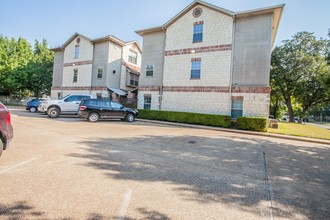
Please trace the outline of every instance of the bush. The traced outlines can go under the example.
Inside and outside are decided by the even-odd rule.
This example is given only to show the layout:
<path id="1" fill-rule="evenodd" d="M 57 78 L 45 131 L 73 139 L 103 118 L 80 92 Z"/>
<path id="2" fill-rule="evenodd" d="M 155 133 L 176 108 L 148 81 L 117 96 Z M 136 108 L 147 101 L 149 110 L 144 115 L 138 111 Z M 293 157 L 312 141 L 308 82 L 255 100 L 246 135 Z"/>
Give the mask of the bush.
<path id="1" fill-rule="evenodd" d="M 204 114 L 197 113 L 181 112 L 165 111 L 149 110 L 145 110 L 139 109 L 139 111 L 138 118 L 145 119 L 156 120 L 174 122 L 181 123 L 194 124 L 210 126 L 223 127 L 230 127 L 231 125 L 231 116 L 218 115 Z"/>
<path id="2" fill-rule="evenodd" d="M 263 131 L 263 132 L 267 131 L 268 123 L 268 119 L 266 118 L 247 117 L 238 117 L 236 123 L 236 128 L 246 130 L 259 131 Z"/>

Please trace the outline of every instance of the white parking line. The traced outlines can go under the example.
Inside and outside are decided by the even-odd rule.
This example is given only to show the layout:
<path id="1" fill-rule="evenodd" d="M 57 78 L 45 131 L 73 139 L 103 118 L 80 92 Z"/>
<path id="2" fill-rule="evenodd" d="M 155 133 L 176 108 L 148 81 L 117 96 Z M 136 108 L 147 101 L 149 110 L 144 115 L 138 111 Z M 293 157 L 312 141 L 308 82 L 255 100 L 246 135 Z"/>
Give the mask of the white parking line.
<path id="1" fill-rule="evenodd" d="M 9 167 L 5 169 L 0 171 L 0 173 L 4 173 L 9 171 L 13 171 L 14 169 L 19 168 L 19 167 L 24 165 L 37 159 L 38 158 L 32 158 L 32 159 L 25 161 L 15 165 Z"/>
<path id="2" fill-rule="evenodd" d="M 124 195 L 123 200 L 119 214 L 119 220 L 124 220 L 125 218 L 126 213 L 131 197 L 132 193 L 132 189 L 130 188 L 129 188 Z"/>

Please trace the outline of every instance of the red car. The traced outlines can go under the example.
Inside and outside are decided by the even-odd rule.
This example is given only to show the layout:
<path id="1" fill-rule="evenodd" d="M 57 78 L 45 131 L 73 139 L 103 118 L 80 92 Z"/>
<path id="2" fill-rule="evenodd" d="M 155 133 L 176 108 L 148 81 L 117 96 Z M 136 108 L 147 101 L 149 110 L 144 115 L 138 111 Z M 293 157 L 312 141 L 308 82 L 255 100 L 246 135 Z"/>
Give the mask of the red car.
<path id="1" fill-rule="evenodd" d="M 11 124 L 11 116 L 9 111 L 5 105 L 0 102 L 0 157 L 1 155 L 3 150 L 6 150 L 9 144 L 13 138 L 13 128 Z"/>

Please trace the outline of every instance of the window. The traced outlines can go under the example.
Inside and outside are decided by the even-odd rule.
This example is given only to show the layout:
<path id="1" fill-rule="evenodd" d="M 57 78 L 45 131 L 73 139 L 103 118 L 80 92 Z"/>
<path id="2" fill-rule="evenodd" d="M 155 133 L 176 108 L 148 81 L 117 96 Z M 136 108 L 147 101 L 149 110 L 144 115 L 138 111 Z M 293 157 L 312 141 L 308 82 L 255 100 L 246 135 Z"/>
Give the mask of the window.
<path id="1" fill-rule="evenodd" d="M 146 68 L 146 76 L 153 76 L 153 73 L 154 67 L 151 63 L 151 65 L 147 65 Z"/>
<path id="2" fill-rule="evenodd" d="M 75 45 L 75 57 L 73 58 L 79 58 L 79 45 Z"/>
<path id="3" fill-rule="evenodd" d="M 128 61 L 134 64 L 137 64 L 137 53 L 133 51 L 130 50 L 129 53 Z"/>
<path id="4" fill-rule="evenodd" d="M 232 119 L 233 118 L 241 117 L 243 114 L 243 97 L 232 97 L 231 115 Z"/>
<path id="5" fill-rule="evenodd" d="M 191 74 L 191 79 L 200 79 L 201 67 L 201 61 L 199 60 L 194 60 L 192 61 Z"/>
<path id="6" fill-rule="evenodd" d="M 135 74 L 130 73 L 130 85 L 134 86 L 138 86 L 139 76 Z"/>
<path id="7" fill-rule="evenodd" d="M 78 69 L 74 69 L 73 72 L 73 81 L 74 83 L 77 82 L 78 76 Z"/>
<path id="8" fill-rule="evenodd" d="M 123 106 L 120 104 L 116 102 L 111 102 L 111 108 L 117 109 L 121 109 Z"/>
<path id="9" fill-rule="evenodd" d="M 193 40 L 194 44 L 196 42 L 202 42 L 203 40 L 203 23 L 201 24 L 196 24 L 194 25 L 193 36 Z"/>
<path id="10" fill-rule="evenodd" d="M 150 110 L 151 108 L 151 96 L 144 96 L 144 109 L 146 110 Z"/>
<path id="11" fill-rule="evenodd" d="M 103 68 L 98 68 L 97 73 L 97 79 L 102 79 L 103 72 Z"/>

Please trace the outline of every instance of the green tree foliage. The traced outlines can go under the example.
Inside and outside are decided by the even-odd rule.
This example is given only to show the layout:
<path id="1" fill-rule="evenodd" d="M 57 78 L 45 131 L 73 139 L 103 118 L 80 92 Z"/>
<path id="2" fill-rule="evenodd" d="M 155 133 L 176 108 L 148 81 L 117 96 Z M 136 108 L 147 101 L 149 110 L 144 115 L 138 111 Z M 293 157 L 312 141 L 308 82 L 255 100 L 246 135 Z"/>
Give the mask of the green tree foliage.
<path id="1" fill-rule="evenodd" d="M 317 40 L 313 34 L 308 32 L 299 32 L 290 40 L 284 41 L 284 45 L 275 48 L 272 54 L 271 85 L 274 90 L 279 91 L 287 107 L 290 122 L 294 122 L 294 117 L 293 100 L 295 100 L 295 105 L 300 107 L 295 109 L 296 114 L 301 118 L 305 115 L 310 108 L 316 105 L 329 101 L 329 86 L 326 85 L 326 80 L 330 73 L 330 69 L 327 61 L 327 57 L 329 53 L 329 49 L 330 41 L 322 39 Z"/>
<path id="2" fill-rule="evenodd" d="M 13 38 L 3 37 L 1 34 L 0 39 L 0 93 L 10 95 L 17 96 L 30 95 L 38 97 L 44 94 L 49 94 L 52 77 L 53 53 L 47 47 L 47 42 L 45 39 L 40 43 L 36 41 L 33 49 L 27 41 L 20 37 L 17 41 Z"/>

